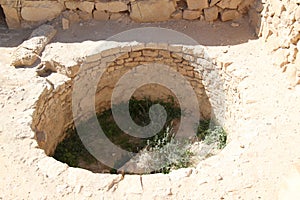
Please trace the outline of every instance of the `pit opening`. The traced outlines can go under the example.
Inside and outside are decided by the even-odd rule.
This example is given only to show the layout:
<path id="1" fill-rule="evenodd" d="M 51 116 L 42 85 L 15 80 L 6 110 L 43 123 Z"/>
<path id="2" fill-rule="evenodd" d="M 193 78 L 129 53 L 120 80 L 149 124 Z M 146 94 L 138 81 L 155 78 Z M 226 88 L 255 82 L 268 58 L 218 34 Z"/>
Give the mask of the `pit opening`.
<path id="1" fill-rule="evenodd" d="M 217 106 L 220 106 L 220 92 L 222 83 L 216 83 L 212 75 L 218 75 L 219 70 L 205 54 L 202 46 L 194 47 L 189 47 L 155 44 L 150 47 L 140 44 L 125 43 L 115 48 L 102 50 L 98 53 L 87 57 L 76 76 L 52 88 L 45 90 L 39 99 L 33 119 L 32 128 L 35 132 L 35 136 L 40 148 L 44 149 L 46 154 L 72 166 L 84 168 L 94 172 L 106 173 L 119 173 L 140 174 L 162 172 L 167 173 L 171 170 L 183 167 L 195 166 L 200 160 L 215 154 L 226 144 L 226 134 L 223 128 L 218 123 L 218 117 Z M 167 123 L 156 137 L 148 137 L 142 140 L 138 138 L 125 136 L 124 132 L 117 130 L 111 114 L 112 95 L 115 88 L 121 78 L 129 72 L 134 71 L 133 76 L 139 75 L 138 67 L 145 64 L 150 71 L 153 64 L 165 64 L 171 70 L 183 76 L 192 87 L 198 101 L 200 121 L 199 125 L 188 131 L 195 133 L 193 137 L 182 140 L 171 137 L 176 134 L 177 125 L 181 123 L 180 116 L 185 113 L 177 112 L 181 105 L 173 91 L 158 84 L 146 84 L 135 90 L 130 101 L 131 118 L 139 125 L 146 126 L 149 122 L 149 106 L 159 103 L 168 111 Z M 136 154 L 131 156 L 116 153 L 105 148 L 97 155 L 108 152 L 109 159 L 105 163 L 96 159 L 94 154 L 87 150 L 80 139 L 76 124 L 90 124 L 83 129 L 88 133 L 93 131 L 94 123 L 87 123 L 91 118 L 91 112 L 84 112 L 74 118 L 74 111 L 72 107 L 75 98 L 79 99 L 76 103 L 80 111 L 86 110 L 90 98 L 85 95 L 79 98 L 73 96 L 76 89 L 76 83 L 86 80 L 92 81 L 95 77 L 99 77 L 99 71 L 103 70 L 103 61 L 105 61 L 105 69 L 99 81 L 97 78 L 97 86 L 94 92 L 94 108 L 102 127 L 107 126 L 106 133 L 111 142 Z M 137 167 L 137 163 L 149 163 L 155 165 L 151 157 L 146 161 L 141 158 L 151 155 L 173 160 L 148 171 Z M 99 146 L 105 146 L 107 143 L 92 144 L 99 139 L 95 138 L 89 138 L 93 150 Z M 84 90 L 85 94 L 93 93 L 88 84 Z M 151 82 L 153 77 L 147 74 L 142 75 Z M 178 156 L 179 162 L 175 161 L 170 155 Z M 120 106 L 124 102 L 120 101 L 113 106 Z M 123 92 L 127 93 L 129 89 L 125 86 Z M 184 100 L 189 101 L 190 97 L 185 95 Z M 160 152 L 158 154 L 152 152 Z"/>

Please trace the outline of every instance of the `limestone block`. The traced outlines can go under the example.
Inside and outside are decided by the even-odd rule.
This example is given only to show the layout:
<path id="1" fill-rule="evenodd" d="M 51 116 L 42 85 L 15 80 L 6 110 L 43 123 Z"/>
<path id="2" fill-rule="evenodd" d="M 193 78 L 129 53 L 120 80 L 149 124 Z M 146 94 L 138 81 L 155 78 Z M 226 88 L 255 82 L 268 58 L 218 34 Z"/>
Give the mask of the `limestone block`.
<path id="1" fill-rule="evenodd" d="M 171 18 L 178 20 L 183 18 L 183 12 L 180 10 L 175 11 L 173 14 L 172 12 Z"/>
<path id="2" fill-rule="evenodd" d="M 218 18 L 218 8 L 215 6 L 210 8 L 204 9 L 204 12 L 205 20 L 210 22 L 213 21 L 217 20 Z"/>
<path id="3" fill-rule="evenodd" d="M 14 52 L 12 56 L 12 65 L 16 67 L 21 66 L 30 66 L 35 63 L 38 58 L 39 55 L 47 44 L 48 44 L 55 35 L 57 31 L 55 30 L 53 26 L 47 25 L 43 25 L 33 31 L 29 39 L 25 41 L 19 46 L 17 48 Z"/>
<path id="4" fill-rule="evenodd" d="M 69 29 L 70 23 L 70 21 L 68 19 L 64 18 L 62 18 L 62 26 L 63 30 L 65 30 Z"/>
<path id="5" fill-rule="evenodd" d="M 201 10 L 205 8 L 208 8 L 209 7 L 208 0 L 187 0 L 188 9 L 197 9 Z"/>
<path id="6" fill-rule="evenodd" d="M 230 9 L 237 9 L 239 4 L 243 1 L 241 0 L 222 0 L 216 5 L 222 8 L 223 9 L 227 8 Z"/>
<path id="7" fill-rule="evenodd" d="M 70 11 L 66 11 L 62 13 L 62 16 L 67 19 L 69 20 L 70 24 L 75 22 L 79 22 L 80 21 L 80 17 L 79 16 L 76 12 L 69 10 Z"/>
<path id="8" fill-rule="evenodd" d="M 223 21 L 227 21 L 236 19 L 240 17 L 240 15 L 238 11 L 236 10 L 224 10 L 221 14 L 221 20 Z"/>
<path id="9" fill-rule="evenodd" d="M 132 2 L 131 4 L 131 8 L 130 17 L 134 20 L 140 22 L 150 22 L 165 21 L 169 19 L 170 19 L 171 15 L 176 9 L 175 10 L 175 5 L 173 1 L 165 0 L 151 0 L 147 1 L 142 1 Z"/>
<path id="10" fill-rule="evenodd" d="M 108 13 L 104 11 L 95 10 L 93 13 L 93 18 L 96 20 L 102 21 L 102 20 L 104 21 L 109 19 L 109 13 Z"/>
<path id="11" fill-rule="evenodd" d="M 6 22 L 9 28 L 11 29 L 15 29 L 20 28 L 21 24 L 20 25 L 20 20 L 18 14 L 17 9 L 9 6 L 3 5 L 1 5 L 3 9 L 6 19 Z"/>
<path id="12" fill-rule="evenodd" d="M 22 18 L 27 21 L 34 21 L 32 22 L 42 21 L 51 20 L 58 16 L 62 11 L 64 8 L 64 6 L 62 4 L 55 1 L 25 1 L 22 5 L 21 14 Z"/>
<path id="13" fill-rule="evenodd" d="M 69 1 L 65 2 L 66 9 L 67 8 L 71 10 L 75 10 L 78 9 L 82 11 L 84 11 L 88 13 L 92 13 L 92 12 L 94 8 L 94 4 L 93 2 L 85 1 L 81 2 L 73 1 Z"/>
<path id="14" fill-rule="evenodd" d="M 82 19 L 84 21 L 86 21 L 92 19 L 93 17 L 92 13 L 90 13 L 83 11 L 79 11 L 77 12 L 81 20 Z"/>
<path id="15" fill-rule="evenodd" d="M 110 2 L 100 2 L 96 3 L 96 10 L 102 11 L 115 12 L 120 12 L 127 11 L 128 9 L 127 2 L 123 1 L 112 1 Z"/>
<path id="16" fill-rule="evenodd" d="M 121 19 L 124 15 L 121 13 L 111 13 L 110 18 L 110 20 L 117 20 Z"/>
<path id="17" fill-rule="evenodd" d="M 282 12 L 285 8 L 282 2 L 278 0 L 270 0 L 270 4 L 272 8 L 272 9 L 275 13 L 276 16 L 280 16 Z"/>
<path id="18" fill-rule="evenodd" d="M 201 13 L 199 10 L 184 10 L 183 13 L 183 19 L 191 20 L 198 19 L 200 17 Z"/>

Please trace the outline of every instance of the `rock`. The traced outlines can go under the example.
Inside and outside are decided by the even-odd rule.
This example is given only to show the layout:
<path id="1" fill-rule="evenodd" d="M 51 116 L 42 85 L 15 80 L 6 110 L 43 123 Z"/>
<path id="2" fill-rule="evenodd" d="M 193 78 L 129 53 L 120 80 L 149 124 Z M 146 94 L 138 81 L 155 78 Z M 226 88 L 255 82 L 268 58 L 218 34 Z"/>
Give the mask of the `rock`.
<path id="1" fill-rule="evenodd" d="M 169 19 L 170 19 L 171 15 L 176 9 L 175 10 L 175 5 L 173 1 L 165 0 L 151 0 L 147 1 L 142 1 L 132 2 L 131 4 L 131 8 L 130 17 L 134 20 L 138 22 L 152 22 L 165 21 Z"/>
<path id="2" fill-rule="evenodd" d="M 218 19 L 218 8 L 215 6 L 210 8 L 204 9 L 204 13 L 205 19 L 206 21 L 210 22 L 214 21 Z"/>
<path id="3" fill-rule="evenodd" d="M 195 9 L 201 10 L 205 8 L 208 8 L 209 7 L 208 0 L 187 0 L 188 9 L 194 10 L 192 9 L 197 10 Z"/>
<path id="4" fill-rule="evenodd" d="M 62 12 L 64 8 L 63 4 L 59 3 L 55 1 L 24 1 L 23 5 L 22 3 L 21 15 L 24 20 L 34 22 L 51 20 L 55 18 Z"/>
<path id="5" fill-rule="evenodd" d="M 68 19 L 64 18 L 62 18 L 62 26 L 63 30 L 65 30 L 69 29 L 70 23 Z"/>
<path id="6" fill-rule="evenodd" d="M 78 9 L 85 12 L 90 13 L 92 13 L 93 10 L 95 5 L 93 2 L 86 1 L 80 2 L 72 1 L 69 1 L 65 2 L 66 9 L 67 8 L 71 10 L 75 10 Z"/>
<path id="7" fill-rule="evenodd" d="M 184 10 L 183 13 L 183 19 L 192 20 L 197 19 L 199 18 L 201 14 L 200 11 L 196 10 Z"/>
<path id="8" fill-rule="evenodd" d="M 93 13 L 93 18 L 96 20 L 102 21 L 102 20 L 104 21 L 109 19 L 109 13 L 108 13 L 104 11 L 95 10 Z"/>
<path id="9" fill-rule="evenodd" d="M 175 11 L 173 14 L 172 12 L 171 18 L 178 20 L 183 18 L 183 12 L 180 10 Z"/>
<path id="10" fill-rule="evenodd" d="M 112 13 L 109 18 L 111 20 L 117 20 L 123 17 L 123 14 L 119 13 Z"/>
<path id="11" fill-rule="evenodd" d="M 240 15 L 238 11 L 236 10 L 224 10 L 221 14 L 221 20 L 223 21 L 227 21 L 236 19 L 240 17 Z"/>
<path id="12" fill-rule="evenodd" d="M 237 9 L 239 4 L 243 1 L 241 0 L 222 0 L 216 5 L 222 8 L 223 9 L 229 8 L 230 9 Z"/>
<path id="13" fill-rule="evenodd" d="M 57 31 L 55 30 L 53 26 L 47 25 L 42 25 L 33 31 L 31 35 L 28 40 L 24 41 L 21 45 L 17 47 L 12 56 L 12 62 L 11 64 L 16 67 L 23 66 L 30 66 L 35 63 L 38 58 L 38 57 L 44 48 L 51 40 L 55 35 Z"/>
<path id="14" fill-rule="evenodd" d="M 18 15 L 17 9 L 9 6 L 3 5 L 1 5 L 3 9 L 4 14 L 5 14 L 7 26 L 11 29 L 16 29 L 21 27 L 20 20 L 19 16 Z"/>
<path id="15" fill-rule="evenodd" d="M 62 16 L 67 19 L 69 20 L 70 24 L 75 23 L 80 21 L 80 18 L 78 14 L 73 11 L 69 10 L 70 11 L 66 11 L 62 13 Z"/>
<path id="16" fill-rule="evenodd" d="M 82 19 L 84 21 L 86 21 L 92 19 L 93 17 L 92 13 L 90 13 L 83 11 L 78 11 L 78 14 L 81 20 Z"/>
<path id="17" fill-rule="evenodd" d="M 100 2 L 96 3 L 96 10 L 101 11 L 106 11 L 115 13 L 120 12 L 127 11 L 128 9 L 127 2 L 123 1 L 112 1 L 108 2 Z"/>

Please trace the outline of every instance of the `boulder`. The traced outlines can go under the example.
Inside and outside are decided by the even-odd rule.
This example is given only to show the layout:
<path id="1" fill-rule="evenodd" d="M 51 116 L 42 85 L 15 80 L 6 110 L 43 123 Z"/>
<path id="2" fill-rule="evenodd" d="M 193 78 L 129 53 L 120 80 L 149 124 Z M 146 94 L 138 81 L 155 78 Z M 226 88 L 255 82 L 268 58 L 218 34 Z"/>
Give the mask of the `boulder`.
<path id="1" fill-rule="evenodd" d="M 42 25 L 33 31 L 31 35 L 28 40 L 24 41 L 21 45 L 17 47 L 12 56 L 12 61 L 11 65 L 16 66 L 14 67 L 26 66 L 30 66 L 34 64 L 37 60 L 40 54 L 43 50 L 44 48 L 51 40 L 55 35 L 57 31 L 55 30 L 53 26 L 47 25 Z"/>
<path id="2" fill-rule="evenodd" d="M 188 9 L 195 10 L 201 10 L 205 8 L 208 8 L 209 6 L 208 0 L 187 0 Z"/>
<path id="3" fill-rule="evenodd" d="M 150 0 L 148 1 L 140 1 L 132 2 L 131 4 L 131 8 L 130 17 L 134 20 L 140 22 L 152 22 L 165 21 L 169 19 L 174 11 L 176 10 L 174 1 L 166 0 Z"/>
<path id="4" fill-rule="evenodd" d="M 62 12 L 64 8 L 63 4 L 60 3 L 55 1 L 25 1 L 22 5 L 21 14 L 22 18 L 27 21 L 31 21 L 34 22 L 51 20 L 57 17 Z"/>
<path id="5" fill-rule="evenodd" d="M 209 22 L 210 22 L 214 21 L 218 19 L 218 8 L 215 6 L 213 6 L 213 7 L 205 9 L 204 8 L 204 12 L 205 20 Z"/>

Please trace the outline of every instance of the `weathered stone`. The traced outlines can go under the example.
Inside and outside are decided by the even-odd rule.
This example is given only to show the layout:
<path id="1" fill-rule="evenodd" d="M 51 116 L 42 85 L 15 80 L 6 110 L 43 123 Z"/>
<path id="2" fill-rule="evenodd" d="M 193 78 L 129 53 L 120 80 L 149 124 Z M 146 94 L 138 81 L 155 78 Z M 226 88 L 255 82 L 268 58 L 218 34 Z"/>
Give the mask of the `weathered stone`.
<path id="1" fill-rule="evenodd" d="M 64 6 L 62 4 L 55 1 L 25 1 L 22 5 L 21 14 L 22 18 L 27 21 L 31 21 L 35 22 L 42 21 L 51 20 L 58 16 L 62 11 L 64 8 Z"/>
<path id="2" fill-rule="evenodd" d="M 100 2 L 96 3 L 96 10 L 102 11 L 115 12 L 120 12 L 127 11 L 128 9 L 127 2 L 123 1 L 111 1 L 109 2 Z"/>
<path id="3" fill-rule="evenodd" d="M 62 16 L 67 19 L 69 20 L 70 24 L 73 23 L 79 22 L 80 20 L 80 18 L 78 14 L 73 11 L 69 10 L 71 11 L 66 11 L 62 13 Z"/>
<path id="4" fill-rule="evenodd" d="M 227 21 L 236 19 L 240 17 L 240 15 L 238 11 L 236 10 L 224 10 L 221 14 L 221 20 L 223 21 Z"/>
<path id="5" fill-rule="evenodd" d="M 282 12 L 285 8 L 282 2 L 278 0 L 270 0 L 270 4 L 272 9 L 274 12 L 276 16 L 280 16 Z"/>
<path id="6" fill-rule="evenodd" d="M 229 8 L 230 9 L 237 9 L 238 5 L 243 1 L 241 0 L 222 0 L 216 5 L 222 8 L 223 9 Z"/>
<path id="7" fill-rule="evenodd" d="M 110 18 L 108 19 L 113 20 L 117 20 L 121 19 L 124 15 L 121 13 L 111 13 Z"/>
<path id="8" fill-rule="evenodd" d="M 85 21 L 92 19 L 93 17 L 92 13 L 90 13 L 83 11 L 79 11 L 77 12 L 80 18 Z"/>
<path id="9" fill-rule="evenodd" d="M 201 10 L 205 8 L 208 8 L 209 7 L 208 0 L 187 0 L 187 4 L 189 9 L 194 10 L 192 9 L 197 10 L 195 9 Z"/>
<path id="10" fill-rule="evenodd" d="M 85 12 L 90 13 L 92 13 L 93 10 L 95 5 L 93 2 L 85 1 L 81 2 L 73 1 L 69 1 L 65 2 L 66 9 L 67 8 L 71 10 L 75 10 L 78 9 Z"/>
<path id="11" fill-rule="evenodd" d="M 3 5 L 1 5 L 3 9 L 6 19 L 6 22 L 9 28 L 11 29 L 15 29 L 20 28 L 21 24 L 20 25 L 20 20 L 18 14 L 17 9 L 9 6 Z"/>
<path id="12" fill-rule="evenodd" d="M 175 11 L 173 14 L 172 12 L 171 18 L 178 20 L 178 19 L 182 19 L 183 17 L 183 12 L 180 10 Z"/>
<path id="13" fill-rule="evenodd" d="M 175 10 L 175 5 L 173 1 L 165 0 L 150 0 L 148 1 L 142 1 L 132 2 L 131 4 L 131 8 L 130 17 L 134 20 L 140 22 L 149 22 L 164 21 L 170 19 L 171 15 L 176 9 Z"/>
<path id="14" fill-rule="evenodd" d="M 201 14 L 200 11 L 196 10 L 184 10 L 183 13 L 183 19 L 192 20 L 197 19 L 199 18 Z"/>
<path id="15" fill-rule="evenodd" d="M 30 66 L 35 63 L 38 58 L 39 55 L 47 44 L 48 44 L 55 35 L 57 31 L 55 30 L 53 26 L 47 25 L 43 25 L 33 31 L 29 39 L 23 42 L 14 52 L 12 56 L 12 62 L 11 64 L 16 67 L 23 66 Z"/>
<path id="16" fill-rule="evenodd" d="M 106 11 L 101 11 L 95 10 L 93 13 L 93 17 L 95 20 L 99 20 L 102 21 L 103 20 L 104 21 L 109 19 L 109 13 L 105 12 Z"/>
<path id="17" fill-rule="evenodd" d="M 69 29 L 70 23 L 68 19 L 64 18 L 62 18 L 62 26 L 63 30 L 65 30 Z"/>
<path id="18" fill-rule="evenodd" d="M 218 8 L 215 6 L 210 8 L 204 9 L 204 12 L 205 20 L 209 22 L 213 21 L 218 19 Z"/>

